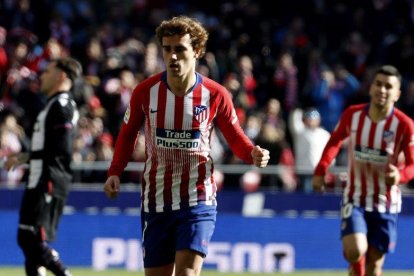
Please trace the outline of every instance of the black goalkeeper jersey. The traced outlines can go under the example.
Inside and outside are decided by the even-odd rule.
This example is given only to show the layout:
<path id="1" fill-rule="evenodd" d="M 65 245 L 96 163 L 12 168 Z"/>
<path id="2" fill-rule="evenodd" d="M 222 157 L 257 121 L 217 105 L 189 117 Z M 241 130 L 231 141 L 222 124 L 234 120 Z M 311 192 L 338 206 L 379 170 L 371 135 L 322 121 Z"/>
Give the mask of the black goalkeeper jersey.
<path id="1" fill-rule="evenodd" d="M 69 186 L 72 181 L 72 172 L 70 167 L 75 131 L 79 115 L 76 104 L 70 92 L 60 92 L 49 98 L 46 105 L 42 111 L 38 114 L 32 135 L 31 148 L 29 163 L 30 168 L 27 189 L 42 189 L 55 197 L 64 198 L 68 195 Z"/>

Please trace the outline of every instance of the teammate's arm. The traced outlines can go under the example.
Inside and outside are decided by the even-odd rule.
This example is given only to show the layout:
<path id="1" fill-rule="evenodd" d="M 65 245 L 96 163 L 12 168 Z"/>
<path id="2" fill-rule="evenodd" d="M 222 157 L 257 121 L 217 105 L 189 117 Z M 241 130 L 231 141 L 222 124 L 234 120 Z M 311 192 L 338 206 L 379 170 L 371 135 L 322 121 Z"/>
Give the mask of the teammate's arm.
<path id="1" fill-rule="evenodd" d="M 324 177 L 327 172 L 329 167 L 334 159 L 337 155 L 342 145 L 344 139 L 349 136 L 350 128 L 350 121 L 351 115 L 349 109 L 346 109 L 342 115 L 338 125 L 332 133 L 325 147 L 320 160 L 316 167 L 314 171 L 314 175 L 312 179 L 312 186 L 315 192 L 324 192 Z"/>
<path id="2" fill-rule="evenodd" d="M 410 180 L 414 178 L 414 124 L 410 119 L 408 123 L 408 126 L 404 132 L 404 138 L 402 142 L 402 147 L 405 161 L 404 162 L 404 167 L 399 170 L 399 175 L 400 177 L 398 182 L 396 183 L 406 183 L 410 181 Z"/>

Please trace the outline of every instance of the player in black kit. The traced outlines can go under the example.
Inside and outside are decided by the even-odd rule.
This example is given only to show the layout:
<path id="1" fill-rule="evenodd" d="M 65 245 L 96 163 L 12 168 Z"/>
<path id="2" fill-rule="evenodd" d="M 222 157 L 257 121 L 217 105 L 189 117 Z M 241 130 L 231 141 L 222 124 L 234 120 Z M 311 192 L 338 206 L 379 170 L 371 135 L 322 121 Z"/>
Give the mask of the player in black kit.
<path id="1" fill-rule="evenodd" d="M 18 165 L 29 162 L 29 171 L 28 182 L 24 192 L 21 204 L 18 231 L 18 243 L 25 256 L 25 270 L 27 276 L 35 276 L 42 275 L 39 268 L 46 268 L 55 275 L 62 276 L 72 275 L 60 259 L 56 251 L 48 246 L 48 241 L 55 240 L 57 227 L 69 192 L 69 186 L 72 181 L 72 174 L 70 166 L 72 153 L 72 147 L 79 115 L 76 104 L 70 91 L 76 78 L 82 74 L 82 68 L 79 62 L 72 58 L 67 57 L 51 61 L 40 76 L 40 90 L 47 95 L 48 99 L 44 108 L 37 117 L 32 136 L 30 152 L 10 155 L 4 163 L 4 167 L 9 170 Z"/>

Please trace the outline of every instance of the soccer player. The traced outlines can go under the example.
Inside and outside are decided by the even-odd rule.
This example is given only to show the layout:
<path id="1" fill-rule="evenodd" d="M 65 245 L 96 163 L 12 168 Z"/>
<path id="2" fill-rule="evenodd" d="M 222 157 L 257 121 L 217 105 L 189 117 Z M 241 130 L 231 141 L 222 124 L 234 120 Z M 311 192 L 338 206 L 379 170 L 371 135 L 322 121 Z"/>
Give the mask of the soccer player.
<path id="1" fill-rule="evenodd" d="M 344 257 L 350 264 L 349 275 L 373 275 L 377 276 L 381 275 L 386 253 L 395 251 L 397 231 L 397 215 L 401 209 L 401 193 L 399 187 L 399 183 L 405 183 L 414 177 L 414 125 L 411 119 L 394 106 L 400 96 L 401 75 L 397 69 L 390 65 L 384 65 L 377 70 L 369 89 L 370 103 L 351 106 L 345 110 L 338 124 L 326 146 L 320 161 L 315 169 L 312 183 L 315 191 L 322 191 L 324 184 L 324 176 L 331 162 L 338 152 L 344 139 L 349 138 L 348 179 L 343 192 L 341 215 L 341 233 Z M 399 162 L 403 156 L 405 164 L 402 166 Z"/>
<path id="2" fill-rule="evenodd" d="M 267 165 L 269 158 L 268 151 L 252 144 L 240 126 L 228 91 L 216 82 L 196 72 L 197 60 L 204 55 L 208 34 L 205 28 L 195 19 L 184 16 L 178 16 L 162 22 L 156 29 L 156 36 L 161 46 L 166 70 L 143 81 L 134 90 L 116 142 L 114 156 L 108 171 L 108 178 L 103 188 L 108 197 L 115 198 L 120 190 L 120 177 L 131 156 L 139 130 L 143 125 L 145 136 L 145 166 L 143 174 L 141 194 L 141 214 L 145 275 L 149 276 L 162 275 L 186 275 L 200 275 L 203 259 L 207 253 L 207 247 L 214 230 L 216 218 L 216 185 L 213 175 L 213 161 L 211 157 L 210 137 L 214 126 L 219 128 L 236 155 L 247 163 L 262 167 Z"/>
<path id="3" fill-rule="evenodd" d="M 18 243 L 25 256 L 25 270 L 27 276 L 36 276 L 41 274 L 42 269 L 46 268 L 56 275 L 62 276 L 71 274 L 60 259 L 58 253 L 53 249 L 49 247 L 47 242 L 55 240 L 57 227 L 69 192 L 69 186 L 72 180 L 72 173 L 70 166 L 74 136 L 79 115 L 76 104 L 70 91 L 76 78 L 81 74 L 82 68 L 79 62 L 71 58 L 62 58 L 50 62 L 40 76 L 40 90 L 48 96 L 47 104 L 37 117 L 32 136 L 30 152 L 10 155 L 5 162 L 4 167 L 9 170 L 18 165 L 29 162 L 29 178 L 23 196 L 21 204 L 18 231 Z"/>

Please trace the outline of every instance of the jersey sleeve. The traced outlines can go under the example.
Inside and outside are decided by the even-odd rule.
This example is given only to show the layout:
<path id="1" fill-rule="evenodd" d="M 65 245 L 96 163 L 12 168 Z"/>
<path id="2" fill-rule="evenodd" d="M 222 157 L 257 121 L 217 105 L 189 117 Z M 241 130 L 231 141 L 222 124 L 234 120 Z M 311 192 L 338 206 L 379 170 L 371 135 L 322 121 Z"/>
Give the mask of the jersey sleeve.
<path id="1" fill-rule="evenodd" d="M 108 171 L 108 176 L 115 175 L 120 176 L 129 162 L 135 147 L 136 141 L 138 134 L 139 130 L 143 123 L 145 115 L 143 109 L 144 97 L 144 93 L 140 92 L 139 86 L 137 86 L 133 93 L 129 104 L 124 116 L 122 124 L 115 145 L 113 158 L 110 167 Z"/>
<path id="2" fill-rule="evenodd" d="M 316 167 L 314 171 L 314 175 L 322 176 L 325 175 L 329 167 L 341 148 L 343 141 L 349 136 L 350 132 L 350 126 L 351 122 L 350 120 L 351 116 L 351 112 L 349 108 L 344 111 L 337 126 L 332 133 L 325 147 L 320 160 Z"/>
<path id="3" fill-rule="evenodd" d="M 252 164 L 253 160 L 251 155 L 251 151 L 253 150 L 254 146 L 241 127 L 235 110 L 228 91 L 224 90 L 219 95 L 218 103 L 220 103 L 217 113 L 216 121 L 217 125 L 225 138 L 229 146 L 235 155 L 248 164 Z"/>
<path id="4" fill-rule="evenodd" d="M 404 131 L 403 132 L 404 134 L 402 144 L 402 148 L 404 155 L 405 160 L 405 164 L 400 170 L 400 183 L 406 183 L 412 179 L 414 178 L 414 123 L 411 119 L 407 117 L 406 119 L 407 123 L 407 125 Z"/>

